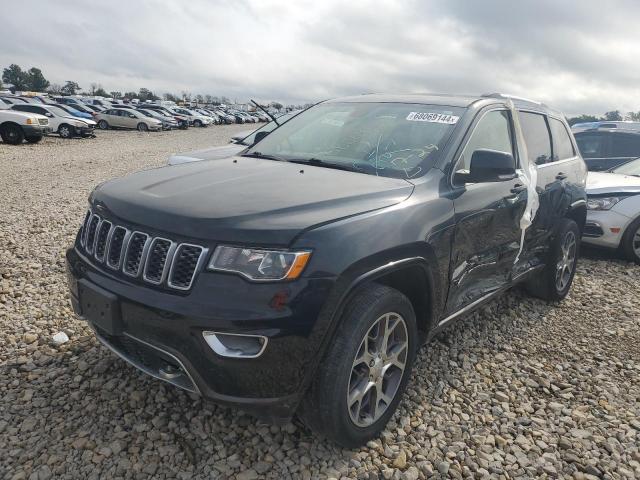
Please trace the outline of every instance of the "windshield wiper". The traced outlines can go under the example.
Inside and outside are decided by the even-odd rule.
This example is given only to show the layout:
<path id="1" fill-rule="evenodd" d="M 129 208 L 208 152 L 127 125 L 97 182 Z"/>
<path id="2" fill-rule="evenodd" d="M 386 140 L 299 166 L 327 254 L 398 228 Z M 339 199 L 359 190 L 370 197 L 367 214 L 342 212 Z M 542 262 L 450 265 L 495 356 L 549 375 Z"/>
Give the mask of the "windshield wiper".
<path id="1" fill-rule="evenodd" d="M 279 161 L 286 161 L 286 160 L 280 157 L 274 156 L 275 155 L 264 154 L 260 152 L 253 152 L 244 154 L 240 155 L 243 157 L 248 157 L 264 159 Z"/>
<path id="2" fill-rule="evenodd" d="M 327 168 L 356 172 L 360 173 L 364 173 L 364 170 L 353 165 L 348 165 L 339 163 L 329 162 L 320 159 L 314 158 L 309 159 L 291 160 L 288 161 L 292 163 L 303 164 L 307 164 Z"/>

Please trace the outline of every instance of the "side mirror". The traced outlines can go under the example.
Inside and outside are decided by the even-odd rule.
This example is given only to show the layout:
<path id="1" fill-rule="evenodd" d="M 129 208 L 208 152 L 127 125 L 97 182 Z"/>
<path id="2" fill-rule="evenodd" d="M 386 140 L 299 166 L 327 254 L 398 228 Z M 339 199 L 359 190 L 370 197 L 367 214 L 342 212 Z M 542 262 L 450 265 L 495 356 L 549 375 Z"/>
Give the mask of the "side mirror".
<path id="1" fill-rule="evenodd" d="M 479 149 L 473 152 L 470 164 L 470 169 L 468 173 L 464 172 L 457 172 L 454 179 L 458 183 L 477 183 L 506 181 L 515 178 L 516 174 L 516 165 L 515 160 L 512 154 L 504 152 L 487 149 Z"/>
<path id="2" fill-rule="evenodd" d="M 137 117 L 133 114 L 129 114 L 129 117 L 131 118 L 135 118 Z"/>
<path id="3" fill-rule="evenodd" d="M 45 115 L 50 118 L 53 118 L 53 114 L 49 112 L 48 111 Z"/>
<path id="4" fill-rule="evenodd" d="M 258 143 L 260 141 L 270 134 L 268 133 L 270 132 L 262 131 L 256 134 L 254 138 L 254 144 Z"/>

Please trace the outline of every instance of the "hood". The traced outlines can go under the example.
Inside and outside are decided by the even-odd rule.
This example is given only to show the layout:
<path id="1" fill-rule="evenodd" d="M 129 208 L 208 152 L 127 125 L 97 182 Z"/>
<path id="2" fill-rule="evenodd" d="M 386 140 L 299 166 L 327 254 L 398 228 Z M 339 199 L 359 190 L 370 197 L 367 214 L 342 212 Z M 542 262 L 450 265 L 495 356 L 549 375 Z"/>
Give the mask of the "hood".
<path id="1" fill-rule="evenodd" d="M 640 177 L 620 174 L 600 172 L 588 172 L 586 190 L 588 195 L 595 195 L 611 193 L 640 193 Z"/>
<path id="2" fill-rule="evenodd" d="M 64 116 L 63 118 L 69 119 L 82 124 L 91 125 L 96 125 L 96 122 L 92 120 L 88 119 L 71 116 Z"/>
<path id="3" fill-rule="evenodd" d="M 184 153 L 175 154 L 170 156 L 168 161 L 168 165 L 175 165 L 192 162 L 206 160 L 217 160 L 227 158 L 236 155 L 248 147 L 246 145 L 238 144 L 230 144 L 221 146 Z"/>
<path id="4" fill-rule="evenodd" d="M 245 157 L 232 157 L 227 159 L 191 163 L 141 172 L 107 182 L 95 189 L 90 198 L 91 204 L 103 208 L 122 221 L 161 232 L 203 240 L 266 245 L 287 245 L 303 230 L 343 218 L 394 205 L 408 198 L 413 190 L 413 185 L 405 180 L 382 177 L 319 167 Z"/>

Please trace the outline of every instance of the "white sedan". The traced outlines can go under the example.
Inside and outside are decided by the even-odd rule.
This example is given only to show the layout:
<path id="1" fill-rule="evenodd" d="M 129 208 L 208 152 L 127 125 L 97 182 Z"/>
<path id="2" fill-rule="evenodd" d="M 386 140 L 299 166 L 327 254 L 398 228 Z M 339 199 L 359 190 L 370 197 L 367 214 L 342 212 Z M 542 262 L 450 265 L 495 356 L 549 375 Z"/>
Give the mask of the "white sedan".
<path id="1" fill-rule="evenodd" d="M 640 157 L 607 173 L 601 172 L 589 172 L 586 189 L 588 198 L 587 207 L 587 220 L 582 239 L 584 243 L 615 249 L 620 249 L 628 259 L 640 264 Z"/>

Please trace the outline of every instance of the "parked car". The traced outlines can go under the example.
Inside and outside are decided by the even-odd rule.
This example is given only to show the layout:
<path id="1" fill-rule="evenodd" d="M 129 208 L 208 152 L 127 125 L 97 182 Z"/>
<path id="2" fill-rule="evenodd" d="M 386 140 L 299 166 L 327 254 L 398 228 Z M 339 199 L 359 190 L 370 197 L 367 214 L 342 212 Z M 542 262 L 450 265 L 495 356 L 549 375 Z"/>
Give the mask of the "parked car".
<path id="1" fill-rule="evenodd" d="M 640 130 L 640 122 L 628 121 L 598 121 L 596 122 L 590 122 L 574 124 L 571 128 L 574 133 L 581 131 L 590 130 L 596 130 L 600 128 L 605 129 L 618 128 L 626 130 Z"/>
<path id="2" fill-rule="evenodd" d="M 212 119 L 201 114 L 197 112 L 192 111 L 188 109 L 179 107 L 172 107 L 168 110 L 178 115 L 182 115 L 188 118 L 190 125 L 197 127 L 205 127 L 213 123 Z"/>
<path id="3" fill-rule="evenodd" d="M 594 130 L 587 130 L 574 133 L 578 145 L 581 153 L 590 171 L 606 171 L 628 162 L 640 156 L 640 131 L 617 128 L 599 128 Z"/>
<path id="4" fill-rule="evenodd" d="M 47 117 L 32 113 L 15 111 L 11 109 L 0 107 L 0 137 L 4 143 L 14 145 L 19 145 L 25 140 L 29 143 L 37 143 L 41 140 L 43 136 L 51 131 Z"/>
<path id="5" fill-rule="evenodd" d="M 548 300 L 562 300 L 570 289 L 577 261 L 579 241 L 586 214 L 585 167 L 562 114 L 541 104 L 495 95 L 488 97 L 405 95 L 365 95 L 322 102 L 298 115 L 240 155 L 228 159 L 147 170 L 100 184 L 89 196 L 89 209 L 73 246 L 66 252 L 72 308 L 94 328 L 97 338 L 120 356 L 152 376 L 224 404 L 235 405 L 272 420 L 285 421 L 297 412 L 306 425 L 343 446 L 354 447 L 374 437 L 393 415 L 409 379 L 419 345 L 450 324 L 516 284 L 524 283 L 532 294 Z"/>
<path id="6" fill-rule="evenodd" d="M 619 250 L 630 260 L 640 264 L 640 158 L 615 168 L 610 172 L 590 172 L 587 181 L 588 209 L 587 220 L 583 235 L 583 242 L 600 247 Z"/>
<path id="7" fill-rule="evenodd" d="M 145 104 L 145 109 L 152 110 L 157 112 L 165 116 L 172 117 L 178 122 L 180 129 L 187 129 L 189 126 L 189 117 L 176 113 L 172 111 L 167 107 L 155 104 Z"/>
<path id="8" fill-rule="evenodd" d="M 163 128 L 161 120 L 149 117 L 131 108 L 110 108 L 100 113 L 95 117 L 99 128 L 105 130 L 111 128 L 117 128 L 136 129 L 141 132 L 152 131 L 158 131 Z"/>
<path id="9" fill-rule="evenodd" d="M 137 108 L 137 110 L 144 115 L 151 118 L 154 118 L 162 123 L 163 130 L 170 130 L 174 128 L 178 128 L 179 126 L 178 122 L 175 118 L 168 116 L 163 115 L 159 112 L 152 109 Z"/>
<path id="10" fill-rule="evenodd" d="M 208 160 L 215 160 L 229 157 L 238 154 L 243 150 L 251 146 L 259 140 L 279 126 L 283 124 L 301 111 L 296 111 L 278 118 L 278 122 L 272 121 L 257 129 L 252 131 L 246 131 L 232 137 L 230 144 L 221 146 L 217 146 L 190 152 L 173 154 L 168 158 L 168 165 L 175 165 L 197 161 Z"/>
<path id="11" fill-rule="evenodd" d="M 61 109 L 67 112 L 71 116 L 83 119 L 93 119 L 93 115 L 92 115 L 81 110 L 79 104 L 72 107 L 68 105 L 60 104 L 55 105 Z"/>
<path id="12" fill-rule="evenodd" d="M 56 105 L 34 104 L 14 104 L 11 108 L 14 110 L 38 114 L 47 117 L 52 131 L 57 133 L 63 138 L 70 138 L 75 136 L 88 137 L 93 135 L 96 124 L 93 120 L 77 118 Z"/>

